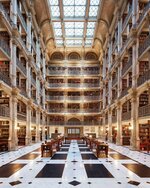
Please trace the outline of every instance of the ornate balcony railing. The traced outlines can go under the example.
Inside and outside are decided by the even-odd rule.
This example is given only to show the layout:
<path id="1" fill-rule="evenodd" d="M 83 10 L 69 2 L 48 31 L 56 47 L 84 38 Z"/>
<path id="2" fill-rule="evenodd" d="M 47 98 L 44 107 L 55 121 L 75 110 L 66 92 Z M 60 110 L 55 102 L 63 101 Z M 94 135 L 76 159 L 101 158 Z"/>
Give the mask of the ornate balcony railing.
<path id="1" fill-rule="evenodd" d="M 82 98 L 82 96 L 67 96 L 67 99 L 70 100 L 81 100 Z"/>
<path id="2" fill-rule="evenodd" d="M 1 106 L 0 104 L 0 116 L 5 117 L 9 117 L 10 115 L 10 111 L 8 107 L 4 106 Z"/>
<path id="3" fill-rule="evenodd" d="M 79 113 L 80 111 L 80 107 L 79 109 L 75 109 L 69 108 L 67 110 L 68 113 Z"/>
<path id="4" fill-rule="evenodd" d="M 128 45 L 129 40 L 131 40 L 131 36 L 128 36 L 125 42 L 123 43 L 122 48 L 121 48 L 119 53 L 122 54 L 127 47 Z"/>
<path id="5" fill-rule="evenodd" d="M 112 116 L 112 123 L 118 122 L 117 121 L 117 116 Z"/>
<path id="6" fill-rule="evenodd" d="M 47 100 L 64 100 L 64 96 L 47 96 L 47 98 L 46 96 Z"/>
<path id="7" fill-rule="evenodd" d="M 113 86 L 117 83 L 118 79 L 117 75 L 112 81 L 112 86 Z"/>
<path id="8" fill-rule="evenodd" d="M 32 85 L 36 86 L 36 81 L 31 75 L 31 81 Z"/>
<path id="9" fill-rule="evenodd" d="M 124 30 L 130 18 L 132 11 L 132 6 L 130 6 L 128 12 L 128 13 L 123 23 L 122 28 L 122 32 Z"/>
<path id="10" fill-rule="evenodd" d="M 35 116 L 31 116 L 31 121 L 32 123 L 36 123 L 36 117 Z"/>
<path id="11" fill-rule="evenodd" d="M 65 71 L 61 70 L 57 70 L 53 71 L 54 70 L 48 70 L 48 74 L 51 75 L 65 75 Z"/>
<path id="12" fill-rule="evenodd" d="M 85 109 L 84 107 L 83 112 L 86 113 L 99 113 L 100 111 L 100 109 L 99 108 L 95 109 L 90 108 L 86 109 L 88 108 Z"/>
<path id="13" fill-rule="evenodd" d="M 100 96 L 84 96 L 84 100 L 100 100 Z"/>
<path id="14" fill-rule="evenodd" d="M 1 80 L 7 84 L 7 85 L 11 86 L 11 82 L 9 77 L 5 74 L 1 72 L 0 73 L 0 80 Z"/>
<path id="15" fill-rule="evenodd" d="M 81 75 L 81 71 L 78 70 L 74 71 L 68 70 L 68 75 Z"/>
<path id="16" fill-rule="evenodd" d="M 148 105 L 140 107 L 139 108 L 139 113 L 138 111 L 139 117 L 141 117 L 150 116 L 150 104 L 148 104 Z"/>
<path id="17" fill-rule="evenodd" d="M 47 112 L 52 113 L 65 113 L 65 112 L 64 108 L 55 108 L 51 109 L 53 108 L 47 110 L 49 111 Z"/>
<path id="18" fill-rule="evenodd" d="M 138 51 L 139 57 L 143 54 L 144 50 L 145 52 L 149 47 L 150 49 L 150 35 L 148 35 L 148 36 L 144 41 L 139 47 Z"/>
<path id="19" fill-rule="evenodd" d="M 10 57 L 10 53 L 11 51 L 9 46 L 5 40 L 1 39 L 0 40 L 0 47 L 4 53 L 8 54 L 6 55 Z"/>
<path id="20" fill-rule="evenodd" d="M 122 76 L 127 72 L 132 65 L 132 58 L 129 59 L 129 60 L 125 65 L 122 70 Z"/>
<path id="21" fill-rule="evenodd" d="M 100 87 L 100 83 L 83 83 L 83 87 Z"/>
<path id="22" fill-rule="evenodd" d="M 57 87 L 55 88 L 60 87 L 65 87 L 65 83 L 48 83 L 50 84 L 47 86 L 51 87 L 55 87 L 53 88 Z"/>
<path id="23" fill-rule="evenodd" d="M 127 95 L 128 94 L 128 90 L 132 87 L 130 86 L 122 90 L 121 94 L 119 98 L 121 98 Z"/>
<path id="24" fill-rule="evenodd" d="M 26 114 L 18 112 L 17 115 L 17 119 L 21 120 L 26 121 Z"/>
<path id="25" fill-rule="evenodd" d="M 10 24 L 13 28 L 15 25 L 8 14 L 4 7 L 2 3 L 0 1 L 0 12 L 4 15 L 2 16 L 6 17 L 6 19 Z"/>
<path id="26" fill-rule="evenodd" d="M 35 52 L 36 50 L 36 46 L 34 40 L 32 38 L 32 46 L 34 50 Z"/>
<path id="27" fill-rule="evenodd" d="M 22 73 L 26 76 L 26 67 L 22 64 L 18 58 L 16 59 L 17 65 L 17 66 Z"/>
<path id="28" fill-rule="evenodd" d="M 20 93 L 27 98 L 28 98 L 28 96 L 26 90 L 22 88 L 20 88 Z"/>
<path id="29" fill-rule="evenodd" d="M 138 20 L 137 23 L 140 24 L 144 17 L 145 19 L 146 17 L 146 15 L 150 9 L 150 2 L 148 2 L 146 6 L 144 8 L 141 14 L 140 15 Z"/>
<path id="30" fill-rule="evenodd" d="M 76 88 L 81 87 L 81 83 L 68 83 L 68 87 L 75 87 Z"/>
<path id="31" fill-rule="evenodd" d="M 129 112 L 122 113 L 122 121 L 126 120 L 130 120 L 131 118 L 131 111 L 127 111 Z"/>
<path id="32" fill-rule="evenodd" d="M 150 80 L 150 70 L 149 70 L 147 71 L 143 74 L 143 75 L 139 77 L 137 81 L 137 85 L 139 86 L 143 84 L 147 81 Z"/>
<path id="33" fill-rule="evenodd" d="M 100 70 L 83 70 L 83 75 L 96 75 L 100 74 Z"/>
<path id="34" fill-rule="evenodd" d="M 21 23 L 27 33 L 27 25 L 23 17 L 21 12 L 20 11 L 19 7 L 17 7 L 18 16 L 19 16 Z"/>

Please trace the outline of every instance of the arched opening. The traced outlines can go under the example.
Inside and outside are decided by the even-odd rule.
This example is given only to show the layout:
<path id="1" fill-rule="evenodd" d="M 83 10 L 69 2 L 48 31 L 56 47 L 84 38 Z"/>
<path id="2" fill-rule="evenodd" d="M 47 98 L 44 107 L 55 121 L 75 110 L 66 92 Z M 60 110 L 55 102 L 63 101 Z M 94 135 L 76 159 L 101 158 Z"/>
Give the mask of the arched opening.
<path id="1" fill-rule="evenodd" d="M 49 59 L 54 60 L 63 60 L 64 58 L 63 54 L 60 52 L 54 52 L 51 56 L 51 58 Z"/>
<path id="2" fill-rule="evenodd" d="M 80 55 L 76 52 L 71 52 L 68 56 L 68 60 L 80 60 L 81 59 Z"/>
<path id="3" fill-rule="evenodd" d="M 96 60 L 94 61 L 98 60 L 98 57 L 96 53 L 92 52 L 87 52 L 85 56 L 85 60 Z"/>
<path id="4" fill-rule="evenodd" d="M 68 120 L 67 124 L 70 125 L 81 125 L 81 121 L 79 119 L 75 118 L 72 118 Z"/>

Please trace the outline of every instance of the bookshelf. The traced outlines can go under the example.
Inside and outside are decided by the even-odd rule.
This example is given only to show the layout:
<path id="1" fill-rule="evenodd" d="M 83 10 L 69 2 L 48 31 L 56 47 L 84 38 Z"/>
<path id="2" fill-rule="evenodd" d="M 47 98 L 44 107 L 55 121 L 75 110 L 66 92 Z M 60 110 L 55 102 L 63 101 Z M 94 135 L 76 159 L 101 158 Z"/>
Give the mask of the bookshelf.
<path id="1" fill-rule="evenodd" d="M 9 76 L 9 61 L 0 61 L 0 72 L 1 72 L 6 75 Z"/>
<path id="2" fill-rule="evenodd" d="M 149 32 L 142 32 L 139 37 L 139 43 L 142 44 L 149 34 Z"/>
<path id="3" fill-rule="evenodd" d="M 123 125 L 122 128 L 122 144 L 125 145 L 130 145 L 130 141 L 131 131 L 129 128 L 129 125 Z"/>
<path id="4" fill-rule="evenodd" d="M 145 75 L 144 74 L 147 70 L 148 72 L 149 66 L 149 62 L 147 61 L 140 61 L 139 64 L 139 76 Z"/>
<path id="5" fill-rule="evenodd" d="M 139 107 L 141 107 L 147 105 L 149 100 L 149 96 L 148 96 L 147 92 L 145 92 L 141 94 L 139 98 Z"/>
<path id="6" fill-rule="evenodd" d="M 25 145 L 26 129 L 26 126 L 20 126 L 20 128 L 17 132 L 18 138 L 18 145 Z"/>
<path id="7" fill-rule="evenodd" d="M 0 121 L 0 145 L 1 143 L 0 147 L 0 151 L 8 150 L 8 145 L 9 131 L 9 121 Z M 5 144 L 2 144 L 3 143 Z"/>
<path id="8" fill-rule="evenodd" d="M 150 142 L 150 123 L 148 124 L 140 124 L 139 127 L 139 131 L 140 145 L 140 149 L 142 150 L 146 150 L 146 143 L 149 142 Z"/>

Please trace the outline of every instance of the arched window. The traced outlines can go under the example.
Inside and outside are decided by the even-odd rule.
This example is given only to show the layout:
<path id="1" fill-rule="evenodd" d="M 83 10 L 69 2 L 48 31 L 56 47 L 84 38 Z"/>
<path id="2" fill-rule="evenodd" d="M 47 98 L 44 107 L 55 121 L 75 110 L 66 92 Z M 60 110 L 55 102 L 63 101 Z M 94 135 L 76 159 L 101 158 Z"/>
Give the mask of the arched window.
<path id="1" fill-rule="evenodd" d="M 60 52 L 54 52 L 51 56 L 51 58 L 49 59 L 54 60 L 63 60 L 64 58 L 63 54 Z"/>
<path id="2" fill-rule="evenodd" d="M 81 59 L 80 55 L 76 52 L 72 52 L 68 55 L 68 59 L 71 60 L 80 60 Z"/>
<path id="3" fill-rule="evenodd" d="M 87 52 L 85 58 L 85 60 L 98 60 L 98 57 L 96 53 L 92 52 Z"/>
<path id="4" fill-rule="evenodd" d="M 76 118 L 72 118 L 68 120 L 67 124 L 70 125 L 80 125 L 81 123 L 82 122 L 78 119 Z"/>

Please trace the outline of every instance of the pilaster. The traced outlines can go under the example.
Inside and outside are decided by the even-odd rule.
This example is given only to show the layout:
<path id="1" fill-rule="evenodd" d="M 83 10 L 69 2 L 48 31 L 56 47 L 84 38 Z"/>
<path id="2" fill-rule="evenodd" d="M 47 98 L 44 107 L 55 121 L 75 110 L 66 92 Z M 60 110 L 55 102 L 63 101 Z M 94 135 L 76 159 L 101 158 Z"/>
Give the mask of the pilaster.
<path id="1" fill-rule="evenodd" d="M 139 131 L 138 116 L 138 99 L 137 92 L 133 90 L 132 92 L 131 105 L 132 109 L 131 107 L 131 143 L 130 141 L 132 149 L 135 150 L 139 150 L 140 139 L 139 138 Z"/>
<path id="2" fill-rule="evenodd" d="M 117 133 L 116 144 L 118 145 L 122 145 L 122 132 L 121 119 L 121 112 L 122 110 L 121 105 L 118 101 L 117 108 Z"/>
<path id="3" fill-rule="evenodd" d="M 9 150 L 16 150 L 18 145 L 17 130 L 17 104 L 18 100 L 17 99 L 17 94 L 20 92 L 16 89 L 18 88 L 13 88 L 10 98 L 10 103 L 9 101 L 10 107 L 10 120 L 9 133 L 8 146 Z"/>
<path id="4" fill-rule="evenodd" d="M 30 145 L 31 143 L 31 106 L 32 102 L 30 99 L 27 104 L 27 117 L 26 132 L 26 145 Z"/>

